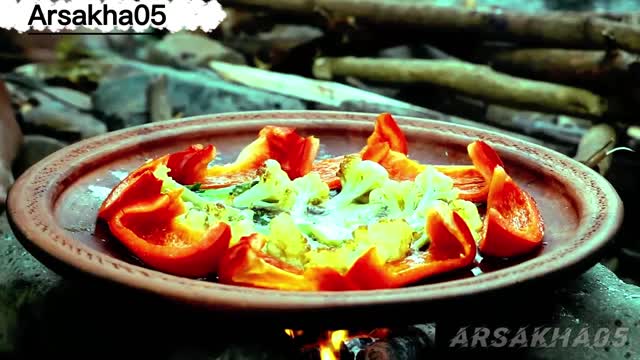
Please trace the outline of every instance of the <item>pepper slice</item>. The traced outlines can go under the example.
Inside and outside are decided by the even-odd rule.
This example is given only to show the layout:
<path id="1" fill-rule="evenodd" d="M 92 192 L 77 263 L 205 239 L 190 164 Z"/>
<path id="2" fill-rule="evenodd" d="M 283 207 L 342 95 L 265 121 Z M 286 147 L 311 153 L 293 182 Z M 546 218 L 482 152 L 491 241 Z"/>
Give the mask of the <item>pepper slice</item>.
<path id="1" fill-rule="evenodd" d="M 108 219 L 117 211 L 129 204 L 141 201 L 150 196 L 155 196 L 160 193 L 162 182 L 151 173 L 160 165 L 166 165 L 170 170 L 169 175 L 177 181 L 184 184 L 193 184 L 201 178 L 207 165 L 215 156 L 215 149 L 212 145 L 206 146 L 199 145 L 193 145 L 182 151 L 166 155 L 147 162 L 132 172 L 113 189 L 100 207 L 98 217 Z"/>
<path id="2" fill-rule="evenodd" d="M 210 227 L 205 231 L 194 230 L 176 222 L 175 218 L 187 211 L 181 198 L 182 189 L 166 194 L 160 193 L 162 182 L 154 176 L 152 167 L 147 167 L 142 173 L 131 179 L 119 194 L 114 194 L 113 201 L 99 214 L 100 218 L 106 221 L 113 235 L 136 256 L 143 262 L 158 270 L 176 275 L 190 277 L 202 277 L 216 272 L 221 258 L 229 244 L 231 233 L 229 225 L 221 222 Z"/>
<path id="3" fill-rule="evenodd" d="M 415 160 L 410 159 L 407 155 L 407 143 L 406 138 L 393 118 L 387 114 L 382 114 L 377 118 L 374 133 L 367 139 L 367 144 L 360 152 L 363 159 L 376 162 L 383 166 L 389 173 L 391 180 L 412 180 L 425 169 L 426 165 L 422 164 Z M 488 183 L 482 173 L 477 168 L 473 165 L 451 166 L 436 166 L 437 170 L 450 177 L 453 181 L 454 186 L 458 191 L 458 197 L 463 200 L 478 202 L 485 201 L 488 193 Z M 468 147 L 477 153 L 476 159 L 482 160 L 482 164 L 486 164 L 482 171 L 487 171 L 489 160 L 496 161 L 488 155 L 481 156 L 480 151 L 485 149 L 480 145 L 476 147 Z"/>
<path id="4" fill-rule="evenodd" d="M 485 219 L 484 233 L 479 244 L 479 249 L 483 255 L 498 257 L 510 257 L 522 255 L 530 252 L 541 245 L 544 234 L 544 226 L 543 221 L 534 199 L 517 185 L 501 166 L 494 168 L 487 203 L 487 213 Z"/>
<path id="5" fill-rule="evenodd" d="M 210 188 L 232 185 L 229 181 L 221 181 L 220 177 L 234 178 L 236 177 L 245 178 L 254 171 L 262 166 L 266 160 L 271 159 L 278 161 L 283 169 L 292 180 L 305 175 L 311 170 L 319 148 L 319 140 L 312 136 L 304 138 L 297 134 L 293 128 L 270 126 L 266 126 L 261 130 L 257 139 L 243 149 L 233 163 L 229 164 L 212 166 L 206 170 L 206 174 L 200 183 L 202 188 Z"/>
<path id="6" fill-rule="evenodd" d="M 482 175 L 488 185 L 487 210 L 482 238 L 479 243 L 479 250 L 484 256 L 505 257 L 510 257 L 523 255 L 535 249 L 541 244 L 544 233 L 544 224 L 535 200 L 525 191 L 521 189 L 505 171 L 503 162 L 495 150 L 483 141 L 475 141 L 468 146 L 469 154 L 476 168 Z"/>
<path id="7" fill-rule="evenodd" d="M 431 240 L 428 250 L 422 254 L 418 259 L 408 258 L 398 262 L 390 264 L 390 268 L 394 275 L 394 287 L 404 286 L 432 276 L 467 267 L 473 263 L 476 256 L 476 245 L 473 236 L 464 219 L 455 212 L 443 206 L 430 209 L 427 215 L 427 226 L 426 230 Z"/>
<path id="8" fill-rule="evenodd" d="M 231 247 L 221 261 L 219 279 L 223 283 L 283 290 L 323 291 L 363 290 L 401 287 L 435 275 L 466 267 L 473 263 L 476 253 L 476 245 L 472 235 L 464 220 L 457 214 L 445 206 L 432 208 L 427 215 L 426 231 L 431 239 L 431 244 L 428 250 L 400 261 L 386 263 L 379 257 L 375 246 L 363 253 L 343 275 L 333 268 L 315 267 L 304 270 L 290 265 L 262 251 L 267 239 L 264 235 L 254 235 L 241 239 L 239 243 Z"/>
<path id="9" fill-rule="evenodd" d="M 363 158 L 369 158 L 374 156 L 373 152 L 375 152 L 374 146 L 378 144 L 384 143 L 388 144 L 389 149 L 405 155 L 408 153 L 408 144 L 405 136 L 395 120 L 390 113 L 382 113 L 377 117 L 373 133 L 370 136 L 367 141 L 367 145 L 361 152 Z"/>

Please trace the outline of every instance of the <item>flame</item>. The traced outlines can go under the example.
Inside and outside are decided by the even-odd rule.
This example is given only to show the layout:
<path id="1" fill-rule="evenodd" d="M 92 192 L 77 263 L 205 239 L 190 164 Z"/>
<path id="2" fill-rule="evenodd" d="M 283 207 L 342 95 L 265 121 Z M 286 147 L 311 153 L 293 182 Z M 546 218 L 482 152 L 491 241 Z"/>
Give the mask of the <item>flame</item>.
<path id="1" fill-rule="evenodd" d="M 285 329 L 284 331 L 286 335 L 293 339 L 295 339 L 295 338 L 303 335 L 305 331 L 301 330 Z"/>
<path id="2" fill-rule="evenodd" d="M 320 356 L 321 360 L 338 360 L 340 351 L 341 345 L 348 337 L 348 330 L 337 330 L 335 331 L 329 331 L 328 333 L 327 340 L 321 343 L 320 344 Z"/>

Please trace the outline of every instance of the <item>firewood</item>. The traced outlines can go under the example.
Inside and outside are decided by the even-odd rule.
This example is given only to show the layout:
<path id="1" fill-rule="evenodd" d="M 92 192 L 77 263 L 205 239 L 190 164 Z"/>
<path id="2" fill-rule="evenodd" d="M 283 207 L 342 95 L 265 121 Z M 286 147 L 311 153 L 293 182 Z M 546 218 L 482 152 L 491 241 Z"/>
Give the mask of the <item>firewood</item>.
<path id="1" fill-rule="evenodd" d="M 611 126 L 607 124 L 599 124 L 590 128 L 581 140 L 576 154 L 574 158 L 588 166 L 593 168 L 605 175 L 611 164 L 611 156 L 607 153 L 614 148 L 617 140 L 617 135 L 615 129 Z"/>
<path id="2" fill-rule="evenodd" d="M 150 119 L 153 122 L 168 120 L 172 118 L 172 109 L 168 93 L 168 79 L 164 74 L 151 81 L 148 87 L 148 96 Z"/>
<path id="3" fill-rule="evenodd" d="M 0 211 L 4 206 L 8 190 L 14 179 L 11 170 L 11 166 L 17 154 L 19 148 L 22 142 L 22 133 L 16 121 L 11 105 L 9 94 L 4 82 L 0 79 L 0 129 L 2 129 L 0 132 Z"/>
<path id="4" fill-rule="evenodd" d="M 537 48 L 533 49 L 522 49 L 495 51 L 488 55 L 486 59 L 494 69 L 516 75 L 546 81 L 618 91 L 622 88 L 628 88 L 637 85 L 640 80 L 640 60 L 638 56 L 621 50 L 613 49 L 608 51 L 596 50 L 579 50 Z"/>
<path id="5" fill-rule="evenodd" d="M 601 117 L 607 110 L 607 100 L 586 90 L 567 86 L 515 77 L 494 71 L 487 66 L 452 60 L 418 60 L 343 57 L 339 58 L 317 58 L 314 64 L 313 73 L 317 78 L 330 79 L 337 76 L 353 76 L 369 80 L 396 83 L 427 83 L 443 87 L 467 95 L 499 104 L 549 112 L 592 117 Z"/>
<path id="6" fill-rule="evenodd" d="M 350 16 L 378 25 L 391 25 L 443 31 L 454 31 L 480 35 L 488 38 L 524 42 L 535 42 L 558 46 L 585 48 L 607 48 L 613 42 L 618 48 L 634 52 L 640 52 L 640 26 L 612 20 L 591 14 L 570 16 L 560 12 L 556 13 L 551 12 L 531 14 L 514 12 L 500 9 L 474 10 L 461 7 L 436 6 L 427 2 L 394 2 L 383 0 L 226 0 L 224 5 L 250 5 L 305 14 L 321 11 L 339 16 Z"/>

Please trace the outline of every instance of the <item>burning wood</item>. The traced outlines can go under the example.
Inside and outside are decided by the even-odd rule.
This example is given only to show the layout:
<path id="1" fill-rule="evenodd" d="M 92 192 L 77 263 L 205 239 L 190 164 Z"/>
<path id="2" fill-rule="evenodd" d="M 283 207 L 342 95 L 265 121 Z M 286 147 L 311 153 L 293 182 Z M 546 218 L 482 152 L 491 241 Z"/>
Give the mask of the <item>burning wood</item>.
<path id="1" fill-rule="evenodd" d="M 301 330 L 285 329 L 285 334 L 294 340 L 294 346 L 300 346 L 301 359 L 326 360 L 363 360 L 396 359 L 415 359 L 420 358 L 426 354 L 429 348 L 433 347 L 435 343 L 435 326 L 431 324 L 423 324 L 394 329 L 384 328 L 377 328 L 371 331 L 357 330 L 339 330 L 319 332 L 306 332 Z"/>

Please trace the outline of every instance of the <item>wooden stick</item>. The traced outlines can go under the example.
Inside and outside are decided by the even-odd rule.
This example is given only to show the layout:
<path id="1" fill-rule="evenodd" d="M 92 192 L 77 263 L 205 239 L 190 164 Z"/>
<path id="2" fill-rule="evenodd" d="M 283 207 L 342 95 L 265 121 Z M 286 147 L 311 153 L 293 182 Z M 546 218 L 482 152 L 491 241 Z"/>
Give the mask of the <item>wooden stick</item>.
<path id="1" fill-rule="evenodd" d="M 611 156 L 606 155 L 608 151 L 614 148 L 617 138 L 615 129 L 611 126 L 607 124 L 599 124 L 590 128 L 580 141 L 577 152 L 574 158 L 588 166 L 593 168 L 598 171 L 604 176 L 609 169 L 611 162 Z"/>
<path id="2" fill-rule="evenodd" d="M 431 30 L 451 30 L 472 34 L 476 33 L 489 38 L 514 41 L 536 42 L 568 47 L 607 48 L 612 42 L 619 48 L 633 52 L 640 52 L 640 26 L 612 20 L 592 14 L 569 16 L 564 13 L 556 13 L 550 12 L 534 14 L 521 13 L 503 10 L 474 10 L 457 7 L 436 6 L 427 2 L 395 2 L 383 0 L 227 0 L 224 5 L 251 5 L 306 14 L 321 11 L 339 16 L 352 16 L 377 25 L 398 25 Z"/>
<path id="3" fill-rule="evenodd" d="M 4 206 L 8 190 L 14 180 L 11 170 L 12 163 L 16 157 L 20 146 L 22 143 L 22 133 L 16 121 L 12 108 L 9 94 L 4 82 L 0 79 L 0 159 L 0 212 Z"/>
<path id="4" fill-rule="evenodd" d="M 313 69 L 314 76 L 325 79 L 330 79 L 336 76 L 353 76 L 369 80 L 396 83 L 427 83 L 447 88 L 474 97 L 500 104 L 528 109 L 582 116 L 599 117 L 607 111 L 607 102 L 604 98 L 583 89 L 514 77 L 497 72 L 486 66 L 451 60 L 418 60 L 341 57 L 342 58 L 319 58 L 315 61 Z"/>
<path id="5" fill-rule="evenodd" d="M 152 122 L 164 121 L 172 118 L 172 110 L 168 93 L 168 80 L 165 75 L 161 75 L 150 82 L 148 89 L 148 95 L 150 118 Z"/>
<path id="6" fill-rule="evenodd" d="M 494 69 L 516 75 L 529 77 L 540 80 L 576 85 L 575 84 L 601 88 L 615 89 L 619 90 L 623 87 L 637 86 L 640 81 L 640 60 L 638 56 L 627 52 L 615 49 L 609 51 L 593 50 L 576 50 L 538 48 L 534 49 L 525 49 L 494 51 L 485 58 Z"/>

